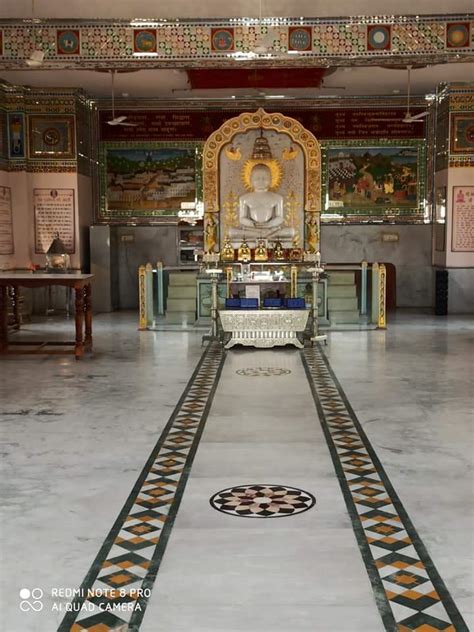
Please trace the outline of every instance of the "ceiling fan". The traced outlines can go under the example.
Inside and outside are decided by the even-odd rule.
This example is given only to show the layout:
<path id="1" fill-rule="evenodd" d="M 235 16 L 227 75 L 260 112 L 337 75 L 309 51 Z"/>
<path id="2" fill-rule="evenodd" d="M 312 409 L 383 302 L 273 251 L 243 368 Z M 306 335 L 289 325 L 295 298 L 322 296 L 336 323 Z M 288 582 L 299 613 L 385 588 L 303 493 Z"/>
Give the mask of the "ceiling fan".
<path id="1" fill-rule="evenodd" d="M 111 93 L 112 101 L 112 119 L 107 121 L 107 124 L 114 126 L 125 126 L 136 127 L 137 125 L 136 123 L 132 123 L 126 122 L 127 116 L 124 115 L 116 117 L 115 114 L 115 101 L 114 88 L 115 70 L 111 70 L 111 81 L 112 89 Z"/>
<path id="2" fill-rule="evenodd" d="M 428 110 L 422 112 L 411 116 L 410 109 L 410 96 L 411 82 L 410 80 L 411 76 L 411 72 L 412 66 L 408 64 L 407 69 L 408 74 L 407 89 L 407 110 L 405 116 L 402 120 L 402 122 L 407 123 L 411 123 L 418 122 L 422 123 L 425 121 L 421 120 L 429 114 Z"/>

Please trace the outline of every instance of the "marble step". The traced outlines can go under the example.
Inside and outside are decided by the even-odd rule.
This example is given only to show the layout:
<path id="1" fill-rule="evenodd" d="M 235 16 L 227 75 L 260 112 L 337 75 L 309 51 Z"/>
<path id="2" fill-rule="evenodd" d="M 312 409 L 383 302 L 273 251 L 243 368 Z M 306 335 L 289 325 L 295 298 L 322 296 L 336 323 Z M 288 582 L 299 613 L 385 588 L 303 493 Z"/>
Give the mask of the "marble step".
<path id="1" fill-rule="evenodd" d="M 359 310 L 348 310 L 340 311 L 336 310 L 331 312 L 329 316 L 331 325 L 342 324 L 359 324 L 360 320 Z"/>
<path id="2" fill-rule="evenodd" d="M 183 312 L 182 311 L 176 312 L 170 312 L 168 311 L 165 315 L 162 322 L 169 324 L 194 324 L 196 320 L 196 315 L 195 311 Z"/>
<path id="3" fill-rule="evenodd" d="M 169 286 L 191 286 L 196 285 L 196 273 L 192 272 L 171 272 L 169 275 Z"/>
<path id="4" fill-rule="evenodd" d="M 355 285 L 334 285 L 328 285 L 328 299 L 335 298 L 353 298 L 357 296 L 357 290 Z"/>
<path id="5" fill-rule="evenodd" d="M 351 285 L 355 283 L 355 273 L 352 271 L 328 271 L 328 285 Z"/>
<path id="6" fill-rule="evenodd" d="M 196 285 L 195 284 L 191 286 L 187 286 L 177 285 L 168 287 L 168 300 L 171 298 L 191 298 L 196 299 L 197 293 Z"/>
<path id="7" fill-rule="evenodd" d="M 182 298 L 184 297 L 176 298 L 172 298 L 168 297 L 167 304 L 167 312 L 191 312 L 196 310 L 196 298 Z"/>
<path id="8" fill-rule="evenodd" d="M 342 297 L 337 298 L 328 298 L 328 309 L 331 320 L 333 311 L 358 311 L 358 304 L 357 297 L 348 297 L 350 298 Z"/>

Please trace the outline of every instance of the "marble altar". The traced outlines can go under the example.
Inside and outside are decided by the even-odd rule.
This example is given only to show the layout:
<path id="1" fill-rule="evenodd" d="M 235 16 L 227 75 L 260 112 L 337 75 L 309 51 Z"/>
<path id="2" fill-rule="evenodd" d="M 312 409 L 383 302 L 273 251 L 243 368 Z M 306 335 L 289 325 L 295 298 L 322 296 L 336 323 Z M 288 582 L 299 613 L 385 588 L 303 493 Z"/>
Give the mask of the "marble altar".
<path id="1" fill-rule="evenodd" d="M 228 349 L 238 344 L 262 348 L 269 348 L 291 344 L 299 348 L 303 348 L 303 344 L 299 339 L 296 333 L 301 333 L 305 330 L 309 316 L 309 310 L 220 310 L 219 315 L 224 333 L 231 333 L 231 339 L 226 343 L 225 348 Z"/>

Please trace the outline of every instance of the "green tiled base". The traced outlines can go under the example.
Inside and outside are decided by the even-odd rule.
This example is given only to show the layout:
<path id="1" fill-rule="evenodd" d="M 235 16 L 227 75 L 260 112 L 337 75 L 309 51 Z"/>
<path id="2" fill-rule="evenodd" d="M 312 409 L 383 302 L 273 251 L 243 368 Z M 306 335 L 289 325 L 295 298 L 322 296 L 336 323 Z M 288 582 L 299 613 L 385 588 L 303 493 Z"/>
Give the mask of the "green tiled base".
<path id="1" fill-rule="evenodd" d="M 356 297 L 350 298 L 351 297 L 346 298 L 340 297 L 342 298 L 328 298 L 328 309 L 330 316 L 333 311 L 358 311 L 358 302 Z"/>
<path id="2" fill-rule="evenodd" d="M 196 273 L 192 272 L 173 272 L 169 274 L 169 286 L 196 286 Z"/>
<path id="3" fill-rule="evenodd" d="M 337 298 L 354 298 L 357 294 L 356 287 L 354 284 L 348 285 L 341 285 L 335 284 L 337 285 L 328 285 L 328 299 Z"/>
<path id="4" fill-rule="evenodd" d="M 178 285 L 169 286 L 168 291 L 168 300 L 173 299 L 185 298 L 196 299 L 196 285 L 195 282 L 192 286 L 188 286 Z"/>
<path id="5" fill-rule="evenodd" d="M 341 272 L 339 271 L 335 272 L 332 271 L 328 272 L 328 286 L 335 285 L 353 285 L 355 282 L 355 274 L 353 271 Z"/>

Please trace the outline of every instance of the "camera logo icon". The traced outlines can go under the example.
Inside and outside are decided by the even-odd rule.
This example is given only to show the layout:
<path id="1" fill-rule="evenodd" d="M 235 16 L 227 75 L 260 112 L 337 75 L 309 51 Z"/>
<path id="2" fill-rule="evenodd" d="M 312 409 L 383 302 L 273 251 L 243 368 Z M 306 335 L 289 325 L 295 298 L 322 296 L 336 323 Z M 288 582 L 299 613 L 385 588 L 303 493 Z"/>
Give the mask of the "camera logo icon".
<path id="1" fill-rule="evenodd" d="M 43 609 L 44 605 L 42 601 L 43 595 L 43 590 L 39 588 L 34 588 L 31 590 L 27 588 L 22 588 L 19 593 L 20 599 L 20 609 L 24 612 L 34 611 L 35 612 L 39 612 Z"/>

